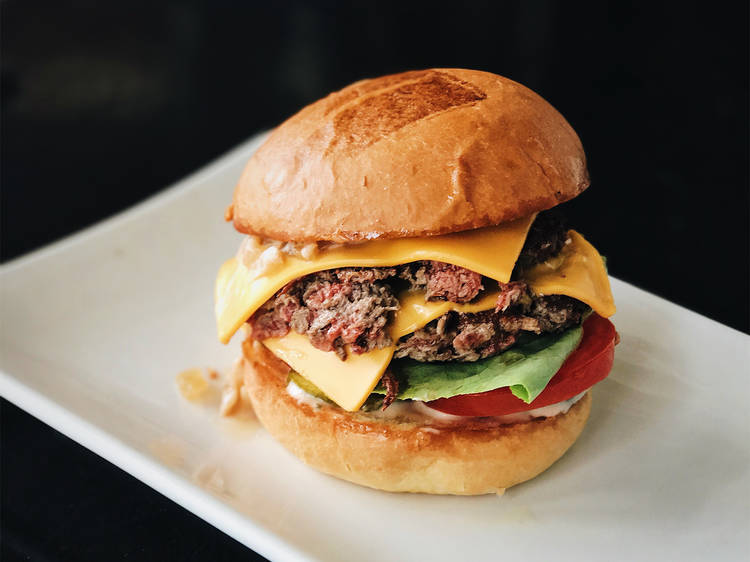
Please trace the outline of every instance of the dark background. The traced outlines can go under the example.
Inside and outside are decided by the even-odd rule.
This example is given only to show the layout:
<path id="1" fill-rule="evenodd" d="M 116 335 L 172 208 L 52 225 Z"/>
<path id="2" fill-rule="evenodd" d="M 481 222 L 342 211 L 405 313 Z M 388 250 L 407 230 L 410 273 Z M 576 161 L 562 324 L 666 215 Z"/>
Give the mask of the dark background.
<path id="1" fill-rule="evenodd" d="M 528 85 L 558 107 L 580 135 L 589 159 L 593 187 L 566 208 L 572 223 L 608 255 L 610 273 L 735 328 L 748 332 L 748 15 L 746 2 L 584 3 L 539 1 L 411 4 L 407 2 L 330 3 L 276 2 L 67 2 L 2 2 L 1 254 L 4 261 L 44 245 L 133 204 L 210 161 L 259 130 L 271 127 L 304 105 L 359 78 L 430 66 L 467 67 L 497 72 Z M 89 452 L 4 401 L 2 409 L 2 559 L 65 560 L 229 560 L 250 554 L 239 544 Z"/>

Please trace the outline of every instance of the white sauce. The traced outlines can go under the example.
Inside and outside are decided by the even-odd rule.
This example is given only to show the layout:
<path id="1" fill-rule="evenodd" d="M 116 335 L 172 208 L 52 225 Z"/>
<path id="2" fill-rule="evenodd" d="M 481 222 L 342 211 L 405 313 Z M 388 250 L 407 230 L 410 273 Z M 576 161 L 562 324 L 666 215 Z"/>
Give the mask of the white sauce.
<path id="1" fill-rule="evenodd" d="M 326 402 L 306 392 L 292 380 L 290 380 L 286 388 L 287 393 L 294 398 L 298 402 L 306 404 L 311 407 L 318 408 L 327 404 Z"/>
<path id="2" fill-rule="evenodd" d="M 373 410 L 364 412 L 367 416 L 377 419 L 393 419 L 397 418 L 410 419 L 414 421 L 425 418 L 442 422 L 460 422 L 467 419 L 471 419 L 471 416 L 460 416 L 444 413 L 429 407 L 424 402 L 408 400 L 397 400 L 385 410 Z M 545 418 L 567 413 L 569 409 L 585 395 L 585 391 L 569 399 L 552 405 L 503 416 L 496 416 L 487 418 L 502 423 L 514 423 L 527 421 L 537 418 Z M 290 380 L 286 388 L 287 393 L 299 402 L 315 408 L 323 407 L 328 403 L 308 393 L 296 384 Z"/>
<path id="3" fill-rule="evenodd" d="M 281 243 L 265 243 L 255 236 L 248 236 L 243 240 L 237 253 L 237 260 L 245 266 L 251 274 L 253 279 L 260 277 L 267 274 L 280 266 L 284 264 L 284 255 L 281 250 Z"/>
<path id="4" fill-rule="evenodd" d="M 283 242 L 275 240 L 262 238 L 255 235 L 247 235 L 241 243 L 235 258 L 254 274 L 254 278 L 260 277 L 283 265 L 286 257 L 294 257 L 308 261 L 316 259 L 320 254 L 332 250 L 359 245 L 378 236 L 371 234 L 366 234 L 364 240 L 351 242 L 344 244 L 324 241 L 304 243 L 298 242 Z"/>
<path id="5" fill-rule="evenodd" d="M 557 403 L 543 407 L 530 410 L 502 416 L 496 416 L 495 419 L 507 423 L 513 423 L 527 421 L 536 418 L 542 418 L 553 417 L 557 415 L 565 413 L 578 401 L 585 395 L 586 390 L 570 399 Z M 457 416 L 443 413 L 433 409 L 422 402 L 416 402 L 417 407 L 424 410 L 432 410 L 433 416 L 448 420 L 461 420 L 465 416 Z"/>
<path id="6" fill-rule="evenodd" d="M 326 249 L 330 246 L 340 246 L 314 242 L 309 243 L 287 242 L 283 242 L 270 239 L 264 239 L 258 236 L 252 235 L 247 235 L 241 243 L 237 253 L 237 258 L 242 261 L 247 267 L 251 267 L 252 263 L 264 252 L 272 248 L 277 249 L 281 254 L 298 257 L 305 259 L 314 259 L 320 249 Z"/>

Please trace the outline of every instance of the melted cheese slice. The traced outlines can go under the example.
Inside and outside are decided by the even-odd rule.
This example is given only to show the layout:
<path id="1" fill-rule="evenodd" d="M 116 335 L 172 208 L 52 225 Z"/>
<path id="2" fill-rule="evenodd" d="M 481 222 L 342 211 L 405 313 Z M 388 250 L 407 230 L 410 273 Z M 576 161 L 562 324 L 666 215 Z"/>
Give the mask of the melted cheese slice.
<path id="1" fill-rule="evenodd" d="M 567 295 L 588 304 L 594 311 L 605 318 L 613 315 L 616 310 L 604 261 L 598 251 L 576 231 L 571 230 L 568 234 L 572 243 L 565 245 L 557 256 L 525 272 L 523 281 L 527 282 L 534 293 L 544 295 Z"/>
<path id="2" fill-rule="evenodd" d="M 532 215 L 503 225 L 438 236 L 373 241 L 331 249 L 322 252 L 314 259 L 309 260 L 285 255 L 283 265 L 272 270 L 268 274 L 257 277 L 247 268 L 236 260 L 230 260 L 221 267 L 217 280 L 215 307 L 219 340 L 226 344 L 239 328 L 262 304 L 287 283 L 304 275 L 324 270 L 342 267 L 380 267 L 397 265 L 422 260 L 436 260 L 464 267 L 501 282 L 508 282 L 527 235 L 530 226 L 536 215 Z"/>
<path id="3" fill-rule="evenodd" d="M 351 411 L 358 410 L 377 384 L 391 360 L 396 347 L 383 348 L 359 355 L 350 353 L 345 361 L 341 361 L 335 353 L 322 351 L 312 346 L 307 337 L 291 331 L 283 338 L 270 338 L 262 341 L 274 354 L 315 385 L 342 408 Z"/>
<path id="4" fill-rule="evenodd" d="M 460 304 L 447 301 L 425 301 L 425 292 L 405 292 L 399 295 L 400 308 L 395 314 L 390 327 L 390 332 L 394 341 L 421 328 L 431 321 L 450 311 L 455 311 L 463 313 L 476 313 L 494 308 L 500 292 L 496 291 L 487 291 L 477 302 Z"/>
<path id="5" fill-rule="evenodd" d="M 290 331 L 286 336 L 279 338 L 269 338 L 263 341 L 264 345 L 301 375 L 313 383 L 342 408 L 352 411 L 359 409 L 380 379 L 390 362 L 395 351 L 395 346 L 376 350 L 363 354 L 349 353 L 346 361 L 342 361 L 332 352 L 322 351 L 314 347 L 306 336 Z M 461 304 L 444 301 L 426 302 L 424 292 L 406 292 L 399 296 L 401 309 L 397 311 L 390 327 L 390 331 L 394 341 L 421 328 L 434 319 L 451 310 L 467 313 L 493 309 L 499 292 L 492 290 L 475 303 Z"/>

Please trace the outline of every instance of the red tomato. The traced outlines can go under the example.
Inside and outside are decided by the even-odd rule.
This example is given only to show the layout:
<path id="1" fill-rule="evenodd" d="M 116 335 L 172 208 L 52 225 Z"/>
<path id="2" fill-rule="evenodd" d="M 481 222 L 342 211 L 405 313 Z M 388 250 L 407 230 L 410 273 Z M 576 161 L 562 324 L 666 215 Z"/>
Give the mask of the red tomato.
<path id="1" fill-rule="evenodd" d="M 427 402 L 428 406 L 445 413 L 464 416 L 498 416 L 535 409 L 560 402 L 572 398 L 605 378 L 609 373 L 613 363 L 615 342 L 617 334 L 612 323 L 594 313 L 583 324 L 584 333 L 580 344 L 571 354 L 543 391 L 535 400 L 528 404 L 513 395 L 508 387 L 501 388 L 481 393 L 460 395 Z"/>

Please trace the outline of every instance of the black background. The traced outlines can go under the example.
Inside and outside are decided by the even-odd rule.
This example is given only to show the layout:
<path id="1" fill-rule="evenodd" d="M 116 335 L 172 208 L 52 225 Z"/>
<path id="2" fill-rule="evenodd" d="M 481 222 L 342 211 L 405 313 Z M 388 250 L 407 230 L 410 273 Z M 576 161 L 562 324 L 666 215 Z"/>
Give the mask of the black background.
<path id="1" fill-rule="evenodd" d="M 588 153 L 592 188 L 566 207 L 572 223 L 609 257 L 610 273 L 737 329 L 748 332 L 748 16 L 746 2 L 584 3 L 542 1 L 411 4 L 407 2 L 329 3 L 281 2 L 24 2 L 17 0 L 2 3 L 2 78 L 1 259 L 11 259 L 108 216 L 167 186 L 263 128 L 271 127 L 306 104 L 357 79 L 404 70 L 437 66 L 478 68 L 506 75 L 536 90 L 560 110 L 578 132 Z M 84 449 L 4 401 L 2 411 L 2 553 L 4 559 L 65 560 L 225 560 L 250 554 L 239 544 Z"/>

